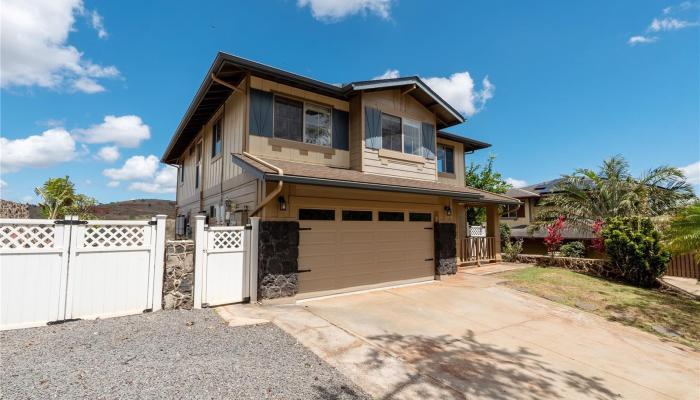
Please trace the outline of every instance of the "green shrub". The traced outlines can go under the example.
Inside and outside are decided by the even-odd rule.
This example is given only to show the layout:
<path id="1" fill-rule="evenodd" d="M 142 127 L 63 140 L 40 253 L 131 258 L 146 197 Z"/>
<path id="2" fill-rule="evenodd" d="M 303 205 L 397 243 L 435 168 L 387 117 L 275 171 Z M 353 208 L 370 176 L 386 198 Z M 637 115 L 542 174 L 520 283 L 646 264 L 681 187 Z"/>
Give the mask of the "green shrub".
<path id="1" fill-rule="evenodd" d="M 566 257 L 581 258 L 585 256 L 586 250 L 585 246 L 582 242 L 578 241 L 573 241 L 562 245 L 559 249 L 561 256 Z"/>
<path id="2" fill-rule="evenodd" d="M 514 242 L 508 241 L 504 242 L 502 254 L 503 260 L 509 262 L 513 262 L 517 261 L 517 256 L 522 252 L 523 242 L 522 238 Z"/>
<path id="3" fill-rule="evenodd" d="M 500 233 L 501 243 L 505 243 L 509 241 L 510 241 L 511 231 L 511 230 L 510 226 L 504 223 L 500 223 Z"/>
<path id="4" fill-rule="evenodd" d="M 624 279 L 634 285 L 644 287 L 653 287 L 656 283 L 656 279 L 664 274 L 667 265 L 670 259 L 670 252 L 661 248 L 659 232 L 655 230 L 650 218 L 634 217 L 614 217 L 606 220 L 605 226 L 602 232 L 606 251 L 613 266 L 617 268 Z"/>

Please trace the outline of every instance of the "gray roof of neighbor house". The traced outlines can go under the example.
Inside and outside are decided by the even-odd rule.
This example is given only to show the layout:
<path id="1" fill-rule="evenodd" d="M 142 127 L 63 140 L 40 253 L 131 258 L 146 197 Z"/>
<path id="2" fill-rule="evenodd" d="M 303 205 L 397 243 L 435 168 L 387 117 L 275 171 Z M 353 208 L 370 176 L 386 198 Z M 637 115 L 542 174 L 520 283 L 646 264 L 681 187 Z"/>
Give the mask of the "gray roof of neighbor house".
<path id="1" fill-rule="evenodd" d="M 514 238 L 535 238 L 540 239 L 547 236 L 547 230 L 543 228 L 536 230 L 531 233 L 528 230 L 528 225 L 522 225 L 520 226 L 512 227 L 510 236 Z M 590 240 L 595 238 L 595 235 L 591 232 L 581 231 L 570 228 L 564 228 L 561 233 L 564 239 L 575 239 Z"/>
<path id="2" fill-rule="evenodd" d="M 197 134 L 201 128 L 213 115 L 230 95 L 233 90 L 229 87 L 213 80 L 212 75 L 233 86 L 238 86 L 244 78 L 250 75 L 271 80 L 290 86 L 335 98 L 346 100 L 362 91 L 385 90 L 391 88 L 407 88 L 407 93 L 436 114 L 438 129 L 449 127 L 466 121 L 462 115 L 416 76 L 388 79 L 354 82 L 340 86 L 330 84 L 222 52 L 219 52 L 216 57 L 177 128 L 162 158 L 164 163 L 174 163 Z M 473 141 L 475 146 L 486 145 L 482 142 Z"/>
<path id="3" fill-rule="evenodd" d="M 262 160 L 283 170 L 283 175 L 279 175 L 277 171 L 243 154 L 232 154 L 232 161 L 247 173 L 257 178 L 272 181 L 282 181 L 292 183 L 374 190 L 424 194 L 443 196 L 475 203 L 520 204 L 519 200 L 506 196 L 469 187 L 461 187 L 437 182 L 369 174 L 354 170 L 313 164 L 262 158 Z"/>
<path id="4" fill-rule="evenodd" d="M 518 198 L 535 198 L 540 197 L 540 195 L 534 192 L 529 191 L 521 188 L 512 188 L 507 190 L 505 194 L 511 197 Z"/>

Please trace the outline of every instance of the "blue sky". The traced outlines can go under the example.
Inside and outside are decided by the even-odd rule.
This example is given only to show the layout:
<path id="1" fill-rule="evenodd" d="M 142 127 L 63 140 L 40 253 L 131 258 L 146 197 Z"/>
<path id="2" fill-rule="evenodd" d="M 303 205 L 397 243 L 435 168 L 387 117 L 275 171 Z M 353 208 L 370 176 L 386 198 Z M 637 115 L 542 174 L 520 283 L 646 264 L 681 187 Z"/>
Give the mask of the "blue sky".
<path id="1" fill-rule="evenodd" d="M 0 133 L 2 137 L 2 198 L 32 200 L 33 188 L 52 176 L 69 175 L 79 190 L 104 202 L 142 197 L 174 198 L 174 175 L 149 155 L 159 158 L 217 52 L 224 51 L 331 83 L 368 79 L 384 75 L 418 75 L 429 79 L 437 91 L 468 116 L 468 122 L 450 130 L 494 145 L 469 157 L 481 162 L 491 153 L 497 154 L 496 168 L 515 182 L 537 183 L 583 167 L 595 167 L 605 158 L 618 153 L 626 156 L 635 174 L 662 164 L 685 167 L 696 189 L 700 189 L 700 69 L 699 4 L 679 1 L 490 1 L 423 2 L 379 0 L 298 0 L 185 2 L 155 1 L 4 0 L 2 18 L 2 89 Z"/>

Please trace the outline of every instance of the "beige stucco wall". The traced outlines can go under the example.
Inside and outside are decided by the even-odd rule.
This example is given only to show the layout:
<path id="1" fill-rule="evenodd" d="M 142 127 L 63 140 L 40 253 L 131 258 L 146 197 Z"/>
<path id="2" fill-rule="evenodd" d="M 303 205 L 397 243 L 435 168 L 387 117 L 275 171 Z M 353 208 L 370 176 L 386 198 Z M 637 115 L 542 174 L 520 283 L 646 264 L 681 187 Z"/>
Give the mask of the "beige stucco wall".
<path id="1" fill-rule="evenodd" d="M 532 199 L 527 198 L 523 199 L 519 199 L 523 202 L 522 208 L 523 206 L 525 213 L 524 217 L 512 219 L 513 218 L 507 218 L 501 217 L 501 221 L 511 227 L 526 225 L 528 225 L 531 223 L 532 211 L 533 208 L 532 203 Z"/>

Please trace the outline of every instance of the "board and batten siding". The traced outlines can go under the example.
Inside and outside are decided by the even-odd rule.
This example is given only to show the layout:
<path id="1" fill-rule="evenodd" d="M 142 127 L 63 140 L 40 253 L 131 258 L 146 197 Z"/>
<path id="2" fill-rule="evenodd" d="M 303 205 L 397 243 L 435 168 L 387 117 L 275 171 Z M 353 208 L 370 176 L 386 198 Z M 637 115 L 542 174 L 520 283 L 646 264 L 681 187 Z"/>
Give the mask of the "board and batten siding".
<path id="1" fill-rule="evenodd" d="M 266 132 L 254 132 L 255 127 L 249 127 L 248 144 L 248 153 L 266 158 L 332 166 L 343 168 L 350 168 L 350 152 L 345 149 L 337 148 L 337 136 L 333 144 L 333 149 L 287 140 L 272 137 L 270 122 L 271 116 L 269 116 L 266 123 Z M 251 77 L 250 89 L 273 94 L 328 107 L 333 110 L 333 134 L 335 138 L 336 119 L 341 117 L 338 112 L 349 113 L 349 102 L 307 91 L 256 77 Z M 260 101 L 273 101 L 271 96 L 267 97 L 263 96 Z M 251 120 L 252 122 L 255 103 L 251 102 Z M 265 113 L 271 113 L 273 109 L 272 104 L 265 109 Z"/>
<path id="2" fill-rule="evenodd" d="M 465 185 L 465 157 L 463 144 L 446 139 L 438 138 L 437 143 L 438 145 L 443 144 L 452 147 L 454 150 L 454 174 L 446 174 L 438 173 L 438 181 L 442 183 L 464 187 Z"/>
<path id="3" fill-rule="evenodd" d="M 424 158 L 418 162 L 408 159 L 416 156 L 402 157 L 400 153 L 368 148 L 362 139 L 360 145 L 362 149 L 362 172 L 424 180 L 437 181 L 437 175 L 436 160 Z M 411 96 L 403 95 L 400 89 L 361 93 L 362 109 L 369 107 L 378 109 L 384 113 L 424 123 L 436 125 L 435 115 Z M 366 138 L 365 124 L 361 123 L 362 137 Z"/>

